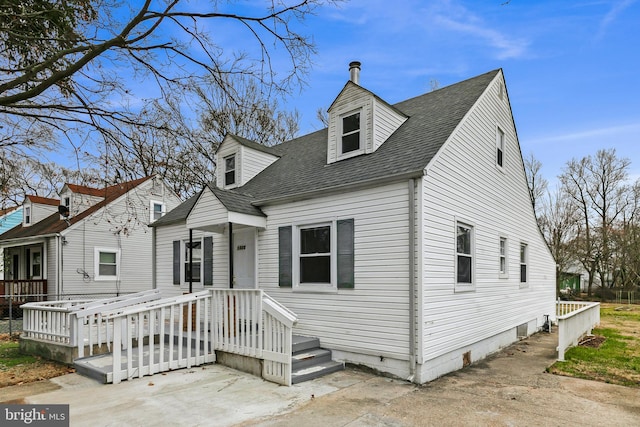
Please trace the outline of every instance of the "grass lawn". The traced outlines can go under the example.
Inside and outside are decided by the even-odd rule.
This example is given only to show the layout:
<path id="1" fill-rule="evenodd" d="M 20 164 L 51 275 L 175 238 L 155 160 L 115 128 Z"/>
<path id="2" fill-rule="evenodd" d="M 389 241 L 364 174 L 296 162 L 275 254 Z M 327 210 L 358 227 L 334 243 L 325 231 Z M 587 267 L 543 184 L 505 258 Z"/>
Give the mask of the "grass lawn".
<path id="1" fill-rule="evenodd" d="M 9 336 L 8 334 L 0 334 L 0 387 L 33 382 L 66 374 L 74 370 L 65 365 L 44 360 L 38 357 L 22 354 L 19 349 L 18 335 Z"/>
<path id="2" fill-rule="evenodd" d="M 634 305 L 601 304 L 601 322 L 599 328 L 592 330 L 597 339 L 586 342 L 582 345 L 569 349 L 565 354 L 565 362 L 556 362 L 547 371 L 557 374 L 600 381 L 615 384 L 634 387 L 640 387 L 640 306 Z"/>

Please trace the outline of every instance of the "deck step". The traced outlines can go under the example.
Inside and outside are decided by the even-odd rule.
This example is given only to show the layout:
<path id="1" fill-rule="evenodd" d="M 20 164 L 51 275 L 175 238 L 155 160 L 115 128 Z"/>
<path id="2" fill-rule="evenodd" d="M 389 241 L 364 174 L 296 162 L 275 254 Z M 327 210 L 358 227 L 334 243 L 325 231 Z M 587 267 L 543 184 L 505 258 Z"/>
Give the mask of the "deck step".
<path id="1" fill-rule="evenodd" d="M 292 384 L 295 384 L 314 379 L 331 373 L 340 371 L 344 369 L 344 364 L 341 362 L 333 361 L 329 361 L 324 363 L 313 366 L 297 371 L 292 372 Z"/>
<path id="2" fill-rule="evenodd" d="M 314 337 L 307 337 L 298 335 L 294 335 L 292 349 L 292 384 L 294 384 L 310 380 L 344 369 L 344 363 L 332 360 L 332 352 L 328 349 L 321 348 L 319 339 Z"/>

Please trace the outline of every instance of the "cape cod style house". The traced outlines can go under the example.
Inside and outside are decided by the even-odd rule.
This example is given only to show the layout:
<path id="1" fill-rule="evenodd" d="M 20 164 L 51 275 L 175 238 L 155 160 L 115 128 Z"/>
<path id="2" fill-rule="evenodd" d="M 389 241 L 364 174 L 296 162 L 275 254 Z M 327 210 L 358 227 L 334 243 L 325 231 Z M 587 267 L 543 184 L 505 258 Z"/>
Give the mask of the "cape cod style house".
<path id="1" fill-rule="evenodd" d="M 5 253 L 5 277 L 1 282 L 6 294 L 21 295 L 45 294 L 49 297 L 37 299 L 55 299 L 106 296 L 151 289 L 152 234 L 147 225 L 181 203 L 178 198 L 160 178 L 148 177 L 99 189 L 71 184 L 64 184 L 59 200 L 35 196 L 27 196 L 22 207 L 22 216 L 19 224 L 0 235 L 0 247 Z M 17 301 L 24 302 L 33 298 Z"/>
<path id="2" fill-rule="evenodd" d="M 269 148 L 233 135 L 227 135 L 217 151 L 217 181 L 153 224 L 155 247 L 153 266 L 155 286 L 167 295 L 207 289 L 260 289 L 298 315 L 294 333 L 320 338 L 322 345 L 332 350 L 335 360 L 364 365 L 420 384 L 460 368 L 541 329 L 547 315 L 555 319 L 555 263 L 537 227 L 526 182 L 521 153 L 502 70 L 497 70 L 391 105 L 359 84 L 360 63 L 350 64 L 350 77 L 329 109 L 329 127 Z"/>

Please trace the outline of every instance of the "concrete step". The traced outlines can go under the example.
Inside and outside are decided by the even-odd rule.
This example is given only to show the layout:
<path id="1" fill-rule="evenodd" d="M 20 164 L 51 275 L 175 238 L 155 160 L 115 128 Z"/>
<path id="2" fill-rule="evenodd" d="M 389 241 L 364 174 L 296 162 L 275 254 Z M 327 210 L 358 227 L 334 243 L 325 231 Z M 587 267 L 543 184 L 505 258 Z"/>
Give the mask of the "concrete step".
<path id="1" fill-rule="evenodd" d="M 335 361 L 331 361 L 308 367 L 299 371 L 292 372 L 292 384 L 295 384 L 314 379 L 331 373 L 340 371 L 344 369 L 344 363 Z"/>
<path id="2" fill-rule="evenodd" d="M 292 356 L 292 371 L 296 371 L 300 370 L 316 365 L 323 363 L 330 362 L 332 359 L 332 354 L 330 350 L 319 348 L 313 348 L 315 349 L 305 350 L 301 352 L 295 353 Z"/>
<path id="3" fill-rule="evenodd" d="M 314 379 L 344 369 L 344 363 L 333 361 L 331 350 L 321 348 L 319 339 L 315 337 L 310 337 L 294 335 L 292 349 L 292 383 L 294 384 Z"/>
<path id="4" fill-rule="evenodd" d="M 318 338 L 314 337 L 310 337 L 298 335 L 293 335 L 292 340 L 292 352 L 293 354 L 307 350 L 320 347 L 320 342 Z"/>

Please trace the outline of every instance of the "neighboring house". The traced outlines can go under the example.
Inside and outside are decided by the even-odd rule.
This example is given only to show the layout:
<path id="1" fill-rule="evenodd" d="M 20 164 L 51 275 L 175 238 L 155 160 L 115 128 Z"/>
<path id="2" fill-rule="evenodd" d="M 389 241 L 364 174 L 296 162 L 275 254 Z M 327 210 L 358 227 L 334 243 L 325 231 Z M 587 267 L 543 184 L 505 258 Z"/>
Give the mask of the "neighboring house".
<path id="1" fill-rule="evenodd" d="M 555 320 L 555 264 L 536 223 L 527 186 L 520 147 L 501 69 L 392 105 L 359 85 L 359 63 L 352 63 L 351 76 L 329 109 L 329 127 L 270 148 L 229 134 L 217 150 L 217 181 L 155 223 L 155 285 L 165 293 L 178 294 L 204 288 L 260 288 L 299 316 L 293 333 L 319 337 L 323 346 L 331 349 L 337 360 L 364 365 L 422 384 L 481 358 L 542 328 L 546 315 Z"/>
<path id="2" fill-rule="evenodd" d="M 152 234 L 147 225 L 181 203 L 179 199 L 160 178 L 148 177 L 99 189 L 66 183 L 60 194 L 60 200 L 27 195 L 22 208 L 23 213 L 20 224 L 0 235 L 0 248 L 4 249 L 7 261 L 7 271 L 3 285 L 11 281 L 22 294 L 46 291 L 51 298 L 103 294 L 110 295 L 152 289 Z"/>
<path id="3" fill-rule="evenodd" d="M 22 222 L 23 215 L 22 212 L 22 206 L 18 207 L 12 207 L 5 209 L 0 209 L 0 234 L 4 233 L 17 225 Z M 0 280 L 4 279 L 4 257 L 2 249 L 0 249 Z"/>

